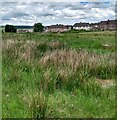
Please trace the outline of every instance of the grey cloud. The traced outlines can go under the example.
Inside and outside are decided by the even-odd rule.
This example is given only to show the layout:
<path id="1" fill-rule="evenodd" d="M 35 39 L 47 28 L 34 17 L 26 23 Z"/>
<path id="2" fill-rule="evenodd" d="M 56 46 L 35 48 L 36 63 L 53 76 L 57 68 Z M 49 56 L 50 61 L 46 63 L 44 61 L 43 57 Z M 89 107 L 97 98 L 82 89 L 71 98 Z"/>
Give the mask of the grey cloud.
<path id="1" fill-rule="evenodd" d="M 44 13 L 46 14 L 41 14 L 44 16 L 54 16 L 54 14 Z"/>

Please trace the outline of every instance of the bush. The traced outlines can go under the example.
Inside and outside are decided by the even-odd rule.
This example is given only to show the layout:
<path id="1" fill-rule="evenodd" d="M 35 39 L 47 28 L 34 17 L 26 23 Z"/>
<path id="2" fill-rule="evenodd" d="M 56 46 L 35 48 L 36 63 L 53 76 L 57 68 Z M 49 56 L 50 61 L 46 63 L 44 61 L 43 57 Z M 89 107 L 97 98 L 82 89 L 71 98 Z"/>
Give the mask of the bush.
<path id="1" fill-rule="evenodd" d="M 44 26 L 43 27 L 42 23 L 35 23 L 34 26 L 34 32 L 43 32 Z"/>
<path id="2" fill-rule="evenodd" d="M 5 32 L 16 32 L 16 30 L 15 26 L 11 25 L 6 25 L 5 28 Z"/>

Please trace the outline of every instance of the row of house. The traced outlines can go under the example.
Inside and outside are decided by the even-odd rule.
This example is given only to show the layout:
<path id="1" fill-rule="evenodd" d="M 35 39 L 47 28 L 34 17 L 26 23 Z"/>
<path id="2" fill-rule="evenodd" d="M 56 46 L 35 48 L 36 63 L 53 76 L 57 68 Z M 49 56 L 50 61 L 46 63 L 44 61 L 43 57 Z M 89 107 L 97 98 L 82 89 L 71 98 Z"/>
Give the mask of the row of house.
<path id="1" fill-rule="evenodd" d="M 73 25 L 64 25 L 60 24 L 47 26 L 44 27 L 44 32 L 64 32 L 68 31 L 72 29 L 79 30 L 83 30 L 81 29 L 86 30 L 116 30 L 117 28 L 117 20 L 109 20 L 105 21 L 102 21 L 98 23 L 85 23 L 79 22 L 81 23 L 76 23 L 72 26 Z M 16 26 L 17 31 L 18 33 L 25 32 L 33 32 L 33 26 Z"/>
<path id="2" fill-rule="evenodd" d="M 92 24 L 86 23 L 80 23 L 82 22 L 74 24 L 73 29 L 79 30 L 83 29 L 88 30 L 116 30 L 117 28 L 117 20 L 109 20 L 107 21 L 102 21 L 98 23 L 90 23 Z"/>

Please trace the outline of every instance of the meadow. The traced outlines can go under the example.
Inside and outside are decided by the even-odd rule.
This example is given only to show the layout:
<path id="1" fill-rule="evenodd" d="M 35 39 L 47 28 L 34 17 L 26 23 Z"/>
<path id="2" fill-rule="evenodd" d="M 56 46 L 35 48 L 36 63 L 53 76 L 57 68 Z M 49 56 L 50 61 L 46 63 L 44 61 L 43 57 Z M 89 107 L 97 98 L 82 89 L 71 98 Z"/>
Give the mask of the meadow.
<path id="1" fill-rule="evenodd" d="M 115 81 L 114 83 L 115 75 L 115 31 L 99 31 L 95 32 L 75 31 L 74 30 L 64 33 L 3 33 L 2 36 L 2 85 L 2 117 L 5 118 L 114 118 L 115 116 Z"/>

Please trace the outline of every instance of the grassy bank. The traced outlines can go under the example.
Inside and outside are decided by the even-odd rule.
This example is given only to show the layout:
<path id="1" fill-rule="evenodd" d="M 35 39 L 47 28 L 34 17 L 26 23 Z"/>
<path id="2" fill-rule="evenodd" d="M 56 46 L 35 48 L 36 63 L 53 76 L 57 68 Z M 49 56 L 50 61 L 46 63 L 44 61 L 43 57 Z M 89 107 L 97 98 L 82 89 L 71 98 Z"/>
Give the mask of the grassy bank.
<path id="1" fill-rule="evenodd" d="M 115 59 L 115 40 L 113 31 L 93 32 L 76 32 L 56 33 L 27 33 L 22 34 L 12 33 L 3 33 L 3 46 L 2 53 L 3 51 L 2 62 L 3 92 L 2 96 L 3 104 L 2 103 L 3 114 L 2 112 L 4 118 L 33 118 L 51 118 L 55 117 L 60 118 L 97 118 L 110 118 L 114 117 L 115 113 L 115 91 L 114 87 Z"/>

